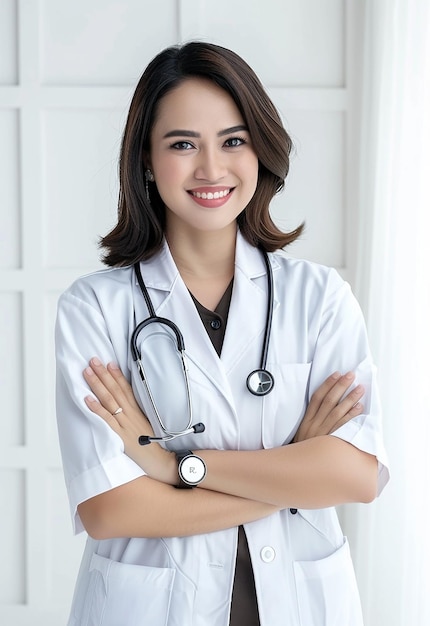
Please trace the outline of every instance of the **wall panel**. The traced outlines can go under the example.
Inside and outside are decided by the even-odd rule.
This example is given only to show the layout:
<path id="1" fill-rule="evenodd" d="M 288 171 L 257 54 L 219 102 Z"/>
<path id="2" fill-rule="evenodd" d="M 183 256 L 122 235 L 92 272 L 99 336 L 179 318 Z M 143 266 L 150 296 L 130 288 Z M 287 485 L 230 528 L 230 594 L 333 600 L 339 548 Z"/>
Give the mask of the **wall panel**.
<path id="1" fill-rule="evenodd" d="M 341 87 L 344 83 L 345 40 L 344 25 L 344 0 L 300 0 L 272 0 L 268 2 L 250 1 L 245 4 L 228 0 L 219 0 L 215 2 L 190 2 L 193 8 L 188 8 L 188 18 L 190 13 L 196 11 L 196 5 L 200 4 L 200 10 L 197 21 L 191 21 L 188 29 L 185 23 L 185 39 L 197 38 L 215 42 L 232 48 L 247 60 L 266 85 L 274 86 L 305 87 Z"/>
<path id="2" fill-rule="evenodd" d="M 18 59 L 17 52 L 18 48 L 17 35 L 17 0 L 3 0 L 0 3 L 0 85 L 15 85 L 18 80 Z"/>
<path id="3" fill-rule="evenodd" d="M 272 215 L 279 225 L 290 231 L 305 220 L 306 228 L 303 236 L 288 249 L 294 256 L 298 256 L 339 268 L 346 267 L 345 249 L 345 121 L 343 112 L 290 110 L 284 123 L 292 138 L 294 146 L 291 157 L 290 171 L 284 191 L 272 203 Z"/>
<path id="4" fill-rule="evenodd" d="M 1 554 L 0 581 L 0 617 L 2 605 L 8 605 L 13 604 L 20 605 L 25 603 L 26 599 L 25 554 L 25 526 L 26 522 L 25 497 L 25 479 L 24 472 L 19 470 L 0 468 L 0 489 L 2 504 L 2 513 L 0 517 L 0 548 Z M 2 619 L 2 624 L 7 624 Z"/>
<path id="5" fill-rule="evenodd" d="M 117 1 L 95 0 L 76 0 L 69 2 L 54 0 L 42 0 L 41 6 L 41 81 L 47 85 L 121 85 L 135 83 L 149 60 L 160 50 L 175 41 L 177 37 L 176 0 L 159 0 L 155 3 L 138 0 Z"/>
<path id="6" fill-rule="evenodd" d="M 43 158 L 44 248 L 44 265 L 54 268 L 95 266 L 98 259 L 97 238 L 108 231 L 115 221 L 118 194 L 117 175 L 118 153 L 123 119 L 120 111 L 88 110 L 83 109 L 65 110 L 50 109 L 43 112 L 42 139 Z"/>
<path id="7" fill-rule="evenodd" d="M 25 441 L 24 409 L 23 352 L 22 298 L 20 294 L 15 292 L 0 291 L 0 356 L 0 395 L 2 406 L 2 413 L 5 418 L 1 425 L 1 431 L 0 450 L 9 446 L 15 446 L 24 445 Z"/>
<path id="8" fill-rule="evenodd" d="M 0 175 L 0 221 L 1 225 L 0 232 L 0 269 L 18 268 L 21 263 L 21 241 L 20 234 L 21 221 L 19 189 L 20 185 L 18 148 L 19 142 L 18 109 L 0 109 Z"/>
<path id="9" fill-rule="evenodd" d="M 53 387 L 53 381 L 55 381 L 55 340 L 54 333 L 56 314 L 57 302 L 60 292 L 56 290 L 47 290 L 45 294 L 44 307 L 44 326 L 46 339 L 45 344 L 45 352 L 46 374 L 44 390 L 44 396 L 46 400 L 45 429 L 44 429 L 46 446 L 52 451 L 52 456 L 56 463 L 60 464 L 60 453 L 58 443 L 58 437 L 56 421 L 55 395 Z M 64 288 L 67 286 L 65 281 Z"/>

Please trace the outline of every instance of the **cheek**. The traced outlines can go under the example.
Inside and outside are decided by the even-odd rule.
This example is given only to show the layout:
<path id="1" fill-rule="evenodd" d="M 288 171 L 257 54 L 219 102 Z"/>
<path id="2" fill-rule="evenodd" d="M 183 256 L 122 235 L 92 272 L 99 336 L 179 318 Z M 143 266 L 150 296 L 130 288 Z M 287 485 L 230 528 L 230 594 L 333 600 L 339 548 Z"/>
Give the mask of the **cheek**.
<path id="1" fill-rule="evenodd" d="M 163 160 L 154 165 L 154 174 L 157 186 L 160 190 L 163 189 L 168 193 L 184 185 L 184 181 L 190 176 L 190 167 L 186 158 L 172 158 L 174 159 L 164 158 Z"/>
<path id="2" fill-rule="evenodd" d="M 247 169 L 248 171 L 249 176 L 251 177 L 251 175 L 257 176 L 259 163 L 258 162 L 258 158 L 256 154 L 253 150 L 249 150 L 246 156 L 246 157 L 243 162 L 243 167 Z"/>

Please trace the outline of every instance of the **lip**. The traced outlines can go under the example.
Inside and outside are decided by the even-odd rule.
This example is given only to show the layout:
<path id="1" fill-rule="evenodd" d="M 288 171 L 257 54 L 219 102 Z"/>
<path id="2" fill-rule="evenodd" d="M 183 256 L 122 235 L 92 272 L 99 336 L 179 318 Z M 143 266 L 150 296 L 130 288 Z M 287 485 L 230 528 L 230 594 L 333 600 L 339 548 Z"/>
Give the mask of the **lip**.
<path id="1" fill-rule="evenodd" d="M 189 194 L 195 202 L 201 206 L 209 208 L 215 208 L 221 206 L 227 202 L 230 198 L 234 189 L 233 187 L 201 187 L 188 190 Z"/>

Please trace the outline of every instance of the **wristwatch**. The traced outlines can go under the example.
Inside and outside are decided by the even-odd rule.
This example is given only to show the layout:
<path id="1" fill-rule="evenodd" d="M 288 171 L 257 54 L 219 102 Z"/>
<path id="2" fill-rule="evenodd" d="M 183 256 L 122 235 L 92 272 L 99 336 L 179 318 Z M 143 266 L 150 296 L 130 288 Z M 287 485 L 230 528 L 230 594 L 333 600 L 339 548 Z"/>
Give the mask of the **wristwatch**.
<path id="1" fill-rule="evenodd" d="M 178 465 L 178 469 L 179 481 L 178 488 L 193 488 L 202 482 L 206 474 L 206 466 L 203 460 L 192 452 L 191 450 L 183 450 L 175 452 Z"/>

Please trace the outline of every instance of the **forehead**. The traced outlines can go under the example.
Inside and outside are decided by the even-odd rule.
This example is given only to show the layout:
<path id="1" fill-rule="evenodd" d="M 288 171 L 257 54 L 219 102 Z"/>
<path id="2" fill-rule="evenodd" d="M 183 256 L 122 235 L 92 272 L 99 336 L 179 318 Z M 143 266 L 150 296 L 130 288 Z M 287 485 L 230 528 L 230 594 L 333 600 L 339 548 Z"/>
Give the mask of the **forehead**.
<path id="1" fill-rule="evenodd" d="M 244 123 L 243 117 L 233 99 L 228 92 L 209 80 L 197 78 L 189 78 L 169 92 L 159 101 L 153 128 L 153 135 L 173 129 L 171 128 L 195 130 L 214 129 L 218 131 L 231 126 Z"/>

